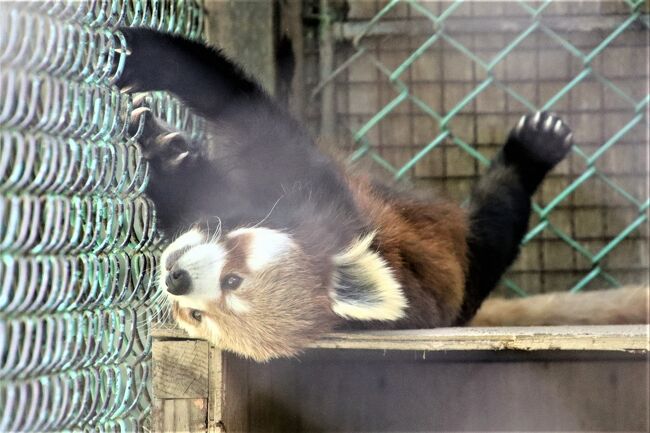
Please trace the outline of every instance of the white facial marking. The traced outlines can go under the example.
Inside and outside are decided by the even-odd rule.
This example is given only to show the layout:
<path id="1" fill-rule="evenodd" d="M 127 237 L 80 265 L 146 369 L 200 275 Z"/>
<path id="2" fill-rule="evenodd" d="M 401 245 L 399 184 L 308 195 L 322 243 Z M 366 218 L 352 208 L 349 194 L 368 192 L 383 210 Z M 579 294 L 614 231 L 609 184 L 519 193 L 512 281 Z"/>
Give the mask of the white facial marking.
<path id="1" fill-rule="evenodd" d="M 182 235 L 166 248 L 161 257 L 161 269 L 159 285 L 162 290 L 166 289 L 166 279 L 170 271 L 166 267 L 166 262 L 171 255 L 178 255 L 173 265 L 175 270 L 181 269 L 189 273 L 191 281 L 191 289 L 188 293 L 176 296 L 167 292 L 167 296 L 172 300 L 178 302 L 179 307 L 207 311 L 214 307 L 214 302 L 220 299 L 224 294 L 220 287 L 220 281 L 223 268 L 227 260 L 228 250 L 220 243 L 210 243 L 205 235 L 197 229 L 193 229 Z M 245 234 L 248 238 L 246 261 L 248 269 L 254 273 L 263 269 L 296 246 L 287 234 L 267 228 L 246 228 L 236 230 L 227 235 L 230 239 Z M 251 305 L 235 293 L 227 293 L 224 299 L 225 306 L 233 312 L 239 314 L 248 313 L 251 309 Z M 218 339 L 219 331 L 215 324 L 208 320 L 203 320 L 210 333 L 214 335 L 214 340 Z"/>
<path id="2" fill-rule="evenodd" d="M 251 241 L 248 249 L 247 262 L 248 268 L 253 272 L 258 272 L 279 258 L 285 253 L 289 252 L 295 245 L 295 244 L 287 234 L 275 230 L 264 228 L 244 228 L 233 231 L 228 236 L 232 238 L 244 234 L 250 235 Z"/>
<path id="3" fill-rule="evenodd" d="M 250 305 L 235 294 L 230 294 L 225 297 L 226 304 L 233 312 L 238 313 L 245 313 L 250 311 Z"/>
<path id="4" fill-rule="evenodd" d="M 166 286 L 165 282 L 168 272 L 166 268 L 166 263 L 170 255 L 182 249 L 200 244 L 205 240 L 205 236 L 197 229 L 192 229 L 176 239 L 168 246 L 165 249 L 162 253 L 160 260 L 160 275 L 158 283 L 160 289 L 164 290 Z"/>
<path id="5" fill-rule="evenodd" d="M 167 269 L 167 262 L 170 256 L 181 253 L 175 260 L 174 268 L 187 271 L 191 279 L 192 289 L 188 294 L 177 296 L 167 293 L 168 298 L 178 302 L 180 307 L 196 309 L 201 311 L 205 311 L 209 301 L 218 300 L 221 295 L 219 284 L 220 273 L 225 261 L 226 251 L 220 244 L 206 243 L 207 237 L 197 229 L 192 229 L 179 237 L 166 248 L 161 256 L 159 286 L 161 290 L 166 290 L 166 280 L 170 270 Z"/>
<path id="6" fill-rule="evenodd" d="M 201 244 L 191 248 L 180 257 L 175 266 L 188 272 L 191 278 L 192 284 L 192 288 L 189 294 L 183 296 L 183 298 L 211 300 L 218 299 L 220 296 L 219 282 L 222 268 L 225 262 L 226 256 L 226 251 L 220 244 Z"/>

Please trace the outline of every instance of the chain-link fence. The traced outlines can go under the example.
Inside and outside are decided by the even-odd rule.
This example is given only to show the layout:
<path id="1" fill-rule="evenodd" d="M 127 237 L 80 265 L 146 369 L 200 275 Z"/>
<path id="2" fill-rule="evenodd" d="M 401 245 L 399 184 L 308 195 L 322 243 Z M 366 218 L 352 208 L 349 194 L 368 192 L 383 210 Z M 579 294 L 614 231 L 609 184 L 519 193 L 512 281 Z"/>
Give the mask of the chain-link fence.
<path id="1" fill-rule="evenodd" d="M 577 144 L 570 158 L 555 169 L 535 197 L 535 209 L 522 253 L 500 290 L 503 294 L 607 287 L 648 280 L 648 102 L 648 8 L 643 0 L 589 2 L 575 1 L 510 1 L 506 2 L 393 0 L 347 2 L 334 0 L 304 3 L 304 15 L 320 22 L 305 38 L 305 80 L 312 96 L 307 115 L 353 163 L 362 161 L 377 172 L 428 190 L 441 190 L 460 202 L 467 198 L 471 188 L 522 113 L 548 109 L 561 115 L 572 128 Z"/>
<path id="2" fill-rule="evenodd" d="M 151 377 L 149 322 L 154 295 L 153 276 L 158 256 L 152 205 L 142 195 L 148 169 L 127 130 L 133 100 L 109 85 L 123 65 L 124 41 L 114 29 L 119 25 L 144 25 L 200 38 L 204 13 L 197 2 L 102 0 L 90 2 L 0 2 L 0 431 L 141 431 L 149 414 Z M 177 127 L 198 131 L 186 110 L 164 95 L 153 95 L 153 110 Z"/>

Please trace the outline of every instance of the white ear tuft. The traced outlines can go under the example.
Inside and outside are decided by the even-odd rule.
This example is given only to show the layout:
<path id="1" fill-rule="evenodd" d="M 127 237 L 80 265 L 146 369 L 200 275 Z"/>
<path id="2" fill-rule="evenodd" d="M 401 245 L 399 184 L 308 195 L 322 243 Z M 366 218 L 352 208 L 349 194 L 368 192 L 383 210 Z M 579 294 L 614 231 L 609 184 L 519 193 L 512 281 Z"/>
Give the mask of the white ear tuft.
<path id="1" fill-rule="evenodd" d="M 330 294 L 332 301 L 332 309 L 338 315 L 347 319 L 360 320 L 367 320 L 393 321 L 403 317 L 407 306 L 407 302 L 400 285 L 394 277 L 386 262 L 375 252 L 369 249 L 374 237 L 374 232 L 356 241 L 348 249 L 332 258 L 335 268 L 333 288 Z"/>

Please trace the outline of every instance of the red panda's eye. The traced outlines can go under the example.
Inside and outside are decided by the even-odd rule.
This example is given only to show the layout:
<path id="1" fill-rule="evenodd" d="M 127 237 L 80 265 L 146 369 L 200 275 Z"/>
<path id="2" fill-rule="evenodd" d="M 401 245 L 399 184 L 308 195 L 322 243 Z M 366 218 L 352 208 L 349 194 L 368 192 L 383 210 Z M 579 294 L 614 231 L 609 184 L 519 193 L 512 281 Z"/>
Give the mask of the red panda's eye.
<path id="1" fill-rule="evenodd" d="M 234 290 L 238 288 L 241 284 L 243 280 L 240 276 L 231 273 L 224 276 L 221 280 L 221 288 L 228 290 Z"/>
<path id="2" fill-rule="evenodd" d="M 202 313 L 198 310 L 191 310 L 190 312 L 190 316 L 195 320 L 198 322 L 201 322 L 202 317 Z"/>

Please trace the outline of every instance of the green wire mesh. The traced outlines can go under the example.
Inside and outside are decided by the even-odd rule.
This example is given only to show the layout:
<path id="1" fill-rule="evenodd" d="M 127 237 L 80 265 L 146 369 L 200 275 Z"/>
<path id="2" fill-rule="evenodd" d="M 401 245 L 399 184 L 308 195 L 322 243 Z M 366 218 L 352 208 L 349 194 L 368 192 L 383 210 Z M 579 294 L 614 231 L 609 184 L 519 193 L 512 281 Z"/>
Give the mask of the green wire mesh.
<path id="1" fill-rule="evenodd" d="M 604 110 L 612 110 L 611 119 L 622 119 L 616 130 L 589 148 L 580 144 L 587 128 L 574 130 L 578 143 L 568 164 L 570 173 L 563 173 L 568 182 L 558 193 L 538 195 L 530 230 L 525 238 L 521 262 L 539 254 L 529 246 L 550 236 L 568 246 L 577 257 L 559 265 L 568 268 L 582 260 L 579 272 L 570 273 L 571 279 L 562 280 L 566 287 L 553 287 L 574 291 L 593 286 L 618 286 L 623 283 L 607 269 L 606 261 L 626 242 L 635 236 L 647 244 L 648 208 L 650 204 L 646 184 L 648 173 L 645 129 L 649 104 L 647 61 L 648 10 L 644 0 L 577 2 L 554 0 L 498 2 L 390 0 L 352 3 L 344 13 L 336 9 L 336 2 L 329 2 L 330 10 L 317 10 L 321 15 L 319 41 L 336 45 L 337 59 L 324 75 L 321 56 L 321 81 L 312 84 L 315 96 L 333 87 L 332 106 L 322 106 L 320 110 L 334 110 L 339 138 L 347 136 L 350 162 L 365 161 L 396 180 L 421 181 L 426 168 L 442 160 L 441 177 L 447 182 L 459 161 L 467 166 L 467 160 L 476 167 L 461 175 L 472 177 L 470 185 L 485 168 L 508 129 L 522 113 L 543 110 L 556 111 L 570 121 L 576 117 L 566 105 L 575 92 L 589 95 L 580 86 L 595 86 L 591 96 L 607 92 L 599 112 L 587 106 L 578 108 L 595 123 L 589 127 L 599 130 Z M 580 240 L 581 220 L 575 215 L 569 223 L 560 219 L 561 208 L 572 201 L 572 194 L 598 195 L 589 191 L 594 180 L 601 182 L 632 215 L 619 231 L 595 240 L 589 233 Z M 617 174 L 598 166 L 605 158 L 615 159 L 617 150 L 623 155 L 624 141 L 637 140 L 635 167 L 617 167 Z M 569 79 L 542 95 L 527 90 L 540 86 L 540 70 L 554 68 L 564 71 L 570 67 Z M 502 137 L 493 139 L 491 147 L 479 146 L 464 136 L 475 135 L 483 120 L 489 123 L 499 116 L 502 133 L 487 132 Z M 598 64 L 610 70 L 618 66 L 638 75 L 630 87 L 607 75 Z M 626 38 L 637 42 L 629 58 L 603 53 Z M 532 291 L 508 277 L 503 282 L 510 291 L 523 296 Z M 635 260 L 643 262 L 635 278 L 647 278 L 647 247 Z M 444 76 L 442 62 L 467 65 Z M 565 56 L 555 66 L 543 63 L 548 53 Z M 633 174 L 640 186 L 621 183 L 619 177 Z M 504 38 L 499 48 L 486 50 L 493 38 Z M 525 79 L 503 79 L 508 72 L 515 76 L 529 74 Z M 418 124 L 428 128 L 426 140 Z M 534 46 L 533 40 L 541 40 L 542 48 Z M 455 159 L 443 160 L 451 151 Z M 608 206 L 606 197 L 597 206 Z M 467 197 L 466 187 L 457 195 Z M 411 138 L 411 146 L 399 144 Z M 539 204 L 540 195 L 544 195 L 545 204 Z M 632 132 L 644 138 L 631 138 Z M 593 28 L 585 31 L 585 22 Z"/>
<path id="2" fill-rule="evenodd" d="M 142 195 L 148 170 L 127 128 L 133 100 L 110 85 L 125 63 L 118 50 L 125 42 L 115 29 L 118 25 L 148 26 L 197 38 L 202 36 L 203 10 L 195 1 L 147 1 L 103 0 L 84 2 L 73 1 L 0 3 L 0 431 L 141 431 L 146 424 L 151 402 L 151 338 L 148 330 L 156 295 L 154 283 L 158 245 L 152 204 Z M 152 111 L 180 129 L 199 135 L 202 126 L 180 104 L 164 95 L 151 96 Z"/>

